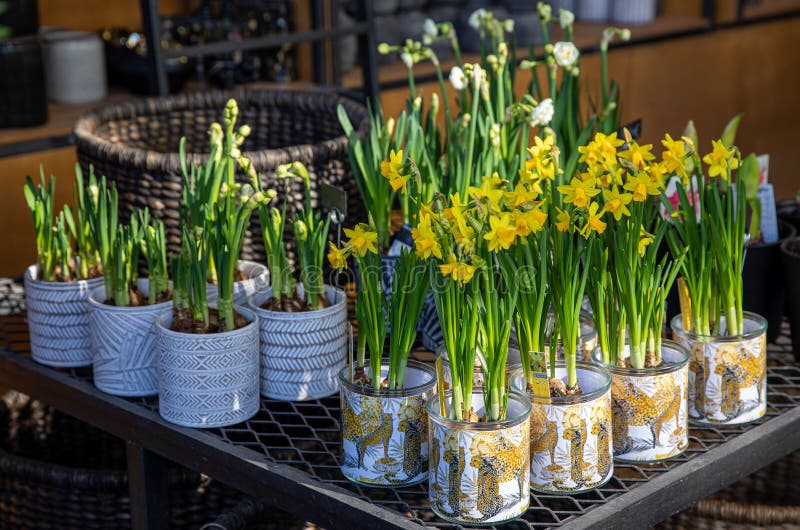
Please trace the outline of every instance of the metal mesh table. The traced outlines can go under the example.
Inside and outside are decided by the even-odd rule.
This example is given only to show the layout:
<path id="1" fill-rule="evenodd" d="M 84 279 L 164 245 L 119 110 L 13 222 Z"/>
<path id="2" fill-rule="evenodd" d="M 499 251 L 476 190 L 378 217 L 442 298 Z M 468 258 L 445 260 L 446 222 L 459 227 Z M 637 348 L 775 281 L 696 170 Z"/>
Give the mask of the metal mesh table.
<path id="1" fill-rule="evenodd" d="M 340 434 L 338 397 L 295 403 L 262 399 L 260 412 L 251 420 L 232 427 L 200 431 L 173 426 L 157 418 L 157 398 L 125 399 L 104 395 L 91 385 L 91 369 L 58 370 L 40 366 L 27 359 L 27 327 L 23 313 L 0 316 L 0 374 L 0 382 L 49 401 L 53 405 L 146 448 L 279 505 L 283 509 L 330 527 L 396 528 L 423 525 L 439 528 L 459 528 L 436 517 L 429 507 L 426 484 L 402 488 L 369 488 L 347 481 L 338 469 Z M 786 324 L 779 339 L 768 347 L 768 407 L 766 417 L 751 426 L 691 428 L 689 449 L 676 459 L 652 465 L 615 464 L 613 480 L 597 490 L 577 495 L 531 495 L 531 507 L 521 519 L 502 525 L 503 529 L 629 527 L 648 526 L 800 447 L 800 369 L 792 357 Z M 414 356 L 426 362 L 434 359 L 431 353 L 419 350 Z M 104 417 L 109 410 L 118 414 L 115 418 Z M 267 473 L 259 480 L 258 467 Z M 91 410 L 75 409 L 86 403 Z"/>

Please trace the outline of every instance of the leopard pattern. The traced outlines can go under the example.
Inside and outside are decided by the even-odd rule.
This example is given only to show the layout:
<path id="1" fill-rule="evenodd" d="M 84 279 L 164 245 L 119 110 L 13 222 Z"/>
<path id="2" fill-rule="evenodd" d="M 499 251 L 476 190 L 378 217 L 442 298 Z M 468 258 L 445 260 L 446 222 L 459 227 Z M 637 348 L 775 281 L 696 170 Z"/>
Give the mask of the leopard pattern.
<path id="1" fill-rule="evenodd" d="M 570 477 L 575 484 L 576 489 L 580 488 L 585 484 L 584 472 L 589 466 L 584 459 L 584 451 L 587 435 L 586 422 L 577 415 L 569 419 L 569 427 L 564 430 L 562 437 L 570 442 Z"/>
<path id="2" fill-rule="evenodd" d="M 444 452 L 443 457 L 444 461 L 448 464 L 448 503 L 453 515 L 458 516 L 461 511 L 461 486 L 462 474 L 466 465 L 464 448 L 460 445 L 456 452 L 449 448 Z"/>
<path id="3" fill-rule="evenodd" d="M 388 459 L 388 449 L 393 430 L 392 414 L 383 414 L 381 423 L 375 430 L 364 435 L 355 441 L 358 455 L 358 467 L 363 467 L 364 458 L 367 448 L 374 445 L 383 445 L 384 455 L 384 459 Z"/>
<path id="4" fill-rule="evenodd" d="M 626 424 L 619 427 L 636 426 L 647 426 L 651 437 L 648 443 L 653 449 L 657 446 L 660 433 L 665 423 L 672 419 L 677 419 L 677 415 L 680 409 L 680 391 L 675 386 L 673 374 L 658 376 L 656 392 L 651 396 L 642 390 L 633 382 L 626 378 L 615 378 L 612 384 L 612 393 L 614 400 L 614 406 L 618 414 L 624 414 Z M 615 433 L 616 438 L 620 439 L 623 443 L 628 440 L 622 440 L 622 434 Z"/>
<path id="5" fill-rule="evenodd" d="M 611 466 L 610 447 L 611 437 L 609 433 L 609 423 L 607 419 L 602 419 L 592 424 L 592 428 L 591 433 L 597 436 L 598 472 L 602 480 L 608 473 Z"/>
<path id="6" fill-rule="evenodd" d="M 478 510 L 483 516 L 478 521 L 485 521 L 496 515 L 503 507 L 503 499 L 500 493 L 500 476 L 496 466 L 497 462 L 496 458 L 481 456 L 473 456 L 471 460 L 471 466 L 478 470 L 477 479 L 477 493 L 476 506 Z"/>
<path id="7" fill-rule="evenodd" d="M 423 460 L 421 454 L 421 448 L 424 437 L 424 432 L 422 420 L 416 420 L 404 419 L 398 425 L 398 431 L 405 433 L 403 445 L 403 452 L 404 456 L 403 463 L 403 470 L 408 477 L 414 477 L 420 474 L 423 470 Z"/>

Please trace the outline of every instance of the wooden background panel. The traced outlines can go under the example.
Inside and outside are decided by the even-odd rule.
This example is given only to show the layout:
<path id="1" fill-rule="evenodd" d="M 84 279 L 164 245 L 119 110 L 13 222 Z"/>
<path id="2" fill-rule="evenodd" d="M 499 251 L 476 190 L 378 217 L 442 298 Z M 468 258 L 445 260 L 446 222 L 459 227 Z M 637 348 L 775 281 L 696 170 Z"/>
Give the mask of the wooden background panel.
<path id="1" fill-rule="evenodd" d="M 72 185 L 74 178 L 74 166 L 76 159 L 74 147 L 61 149 L 2 159 L 0 170 L 0 197 L 2 197 L 0 212 L 0 224 L 4 251 L 0 253 L 0 277 L 17 276 L 21 275 L 27 266 L 34 263 L 36 259 L 36 250 L 32 219 L 23 195 L 23 189 L 26 176 L 30 175 L 35 182 L 39 182 L 39 170 L 40 164 L 44 169 L 46 177 L 52 174 L 56 176 L 56 212 L 60 209 L 65 202 L 72 203 Z"/>

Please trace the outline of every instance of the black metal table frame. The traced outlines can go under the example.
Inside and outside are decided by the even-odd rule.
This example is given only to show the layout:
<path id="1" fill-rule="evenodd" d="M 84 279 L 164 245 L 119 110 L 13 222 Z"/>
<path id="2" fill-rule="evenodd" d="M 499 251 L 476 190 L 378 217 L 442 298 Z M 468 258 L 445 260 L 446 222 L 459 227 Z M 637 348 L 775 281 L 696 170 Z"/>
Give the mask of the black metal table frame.
<path id="1" fill-rule="evenodd" d="M 244 492 L 327 528 L 365 528 L 376 529 L 421 528 L 401 514 L 372 504 L 335 485 L 326 484 L 297 469 L 269 461 L 265 455 L 228 443 L 211 433 L 172 425 L 147 408 L 127 400 L 102 393 L 89 382 L 78 379 L 65 372 L 39 365 L 24 355 L 0 349 L 0 385 L 10 386 L 51 404 L 65 412 L 127 441 L 133 527 L 138 530 L 167 528 L 165 459 L 206 474 Z M 642 527 L 656 523 L 699 499 L 724 487 L 795 450 L 800 449 L 797 427 L 800 423 L 800 407 L 795 407 L 659 475 L 563 524 L 561 528 L 595 528 Z"/>

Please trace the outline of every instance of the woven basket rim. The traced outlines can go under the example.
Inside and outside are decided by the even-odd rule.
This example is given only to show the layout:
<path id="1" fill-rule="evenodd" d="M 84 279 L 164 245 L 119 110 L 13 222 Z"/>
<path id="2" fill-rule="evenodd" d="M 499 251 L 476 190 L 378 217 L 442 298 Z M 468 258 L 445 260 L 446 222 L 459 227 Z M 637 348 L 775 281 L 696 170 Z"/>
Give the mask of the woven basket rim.
<path id="1" fill-rule="evenodd" d="M 239 102 L 262 98 L 274 98 L 276 103 L 289 104 L 301 98 L 315 98 L 320 105 L 329 105 L 334 108 L 342 103 L 358 135 L 363 137 L 368 129 L 369 123 L 366 107 L 355 101 L 322 89 L 305 89 L 301 90 L 239 88 L 230 90 L 218 90 L 196 91 L 166 96 L 141 98 L 129 101 L 104 105 L 89 111 L 79 118 L 73 130 L 77 149 L 103 150 L 105 159 L 122 161 L 139 166 L 174 173 L 180 171 L 180 157 L 178 152 L 165 153 L 114 143 L 99 137 L 95 133 L 98 127 L 111 121 L 153 115 L 168 111 L 185 110 L 212 105 L 222 109 L 228 99 L 233 98 Z M 259 170 L 271 166 L 269 159 L 285 163 L 297 160 L 309 162 L 300 158 L 314 158 L 315 151 L 324 150 L 336 151 L 347 149 L 348 139 L 343 130 L 341 135 L 313 144 L 299 144 L 270 149 L 243 152 Z M 208 153 L 187 153 L 187 158 L 194 163 L 204 163 Z M 303 151 L 312 153 L 312 157 L 300 157 Z"/>

